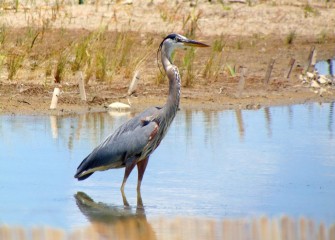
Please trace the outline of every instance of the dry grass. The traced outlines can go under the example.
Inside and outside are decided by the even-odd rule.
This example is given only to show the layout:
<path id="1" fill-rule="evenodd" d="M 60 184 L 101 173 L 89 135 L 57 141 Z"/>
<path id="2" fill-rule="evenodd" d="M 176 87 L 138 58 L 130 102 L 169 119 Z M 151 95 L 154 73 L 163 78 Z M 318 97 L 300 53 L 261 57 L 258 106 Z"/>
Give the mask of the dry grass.
<path id="1" fill-rule="evenodd" d="M 58 57 L 56 65 L 55 73 L 54 77 L 55 79 L 55 83 L 61 83 L 62 80 L 64 80 L 66 71 L 66 67 L 68 60 L 68 53 L 65 51 L 62 51 Z M 47 75 L 48 68 L 46 68 L 46 73 Z"/>
<path id="2" fill-rule="evenodd" d="M 9 79 L 21 80 L 17 73 L 23 66 L 24 62 L 31 67 L 30 69 L 24 68 L 28 76 L 32 70 L 39 72 L 46 77 L 52 75 L 54 76 L 54 81 L 60 83 L 62 79 L 70 79 L 75 72 L 80 70 L 84 72 L 87 82 L 92 78 L 108 83 L 114 78 L 124 78 L 131 79 L 135 69 L 145 62 L 150 54 L 155 54 L 154 46 L 159 44 L 152 36 L 148 37 L 143 41 L 139 42 L 137 35 L 131 32 L 107 32 L 104 27 L 96 31 L 73 31 L 61 29 L 62 30 L 46 30 L 41 35 L 42 29 L 9 29 L 3 28 L 0 33 L 1 47 L 0 45 L 1 66 L 5 66 L 7 75 Z"/>
<path id="3" fill-rule="evenodd" d="M 158 5 L 157 8 L 160 14 L 161 19 L 165 22 L 172 23 L 177 20 L 180 14 L 181 7 L 181 3 L 178 4 L 178 3 L 174 6 L 172 6 L 169 4 L 166 3 L 169 2 L 165 0 L 165 1 Z"/>
<path id="4" fill-rule="evenodd" d="M 223 65 L 224 67 L 223 58 L 223 51 L 226 44 L 226 40 L 224 36 L 220 36 L 220 38 L 214 40 L 212 47 L 212 49 L 211 54 L 206 63 L 203 71 L 202 74 L 204 78 L 214 79 L 217 80 L 219 75 L 222 70 Z"/>
<path id="5" fill-rule="evenodd" d="M 164 76 L 161 76 L 157 68 L 156 64 L 152 61 L 155 57 L 157 47 L 162 39 L 152 34 L 147 35 L 143 38 L 139 37 L 137 33 L 129 32 L 112 32 L 106 31 L 106 28 L 101 28 L 95 31 L 73 31 L 62 29 L 56 30 L 48 29 L 48 30 L 28 28 L 23 30 L 13 29 L 5 29 L 0 37 L 3 43 L 1 46 L 1 54 L 4 58 L 2 65 L 6 66 L 8 78 L 20 81 L 20 75 L 16 74 L 23 66 L 24 61 L 30 68 L 25 68 L 26 75 L 31 75 L 30 71 L 35 71 L 39 76 L 44 75 L 43 80 L 48 79 L 49 76 L 54 76 L 53 82 L 59 83 L 65 80 L 70 81 L 77 71 L 83 71 L 86 83 L 93 79 L 101 82 L 112 83 L 114 79 L 131 79 L 136 70 L 157 73 L 150 75 L 153 81 L 160 85 L 164 80 Z M 190 49 L 175 63 L 180 66 L 184 81 L 186 87 L 191 86 L 197 73 L 193 71 L 198 68 L 201 73 L 203 67 L 199 67 L 202 62 L 195 62 L 195 49 Z M 185 22 L 185 29 L 190 35 L 195 35 L 199 15 L 197 14 L 195 18 L 191 17 Z M 19 44 L 20 54 L 13 54 L 13 49 L 18 50 L 12 46 Z M 46 82 L 46 84 L 52 84 L 52 82 Z M 150 65 L 147 63 L 151 59 Z"/>
<path id="6" fill-rule="evenodd" d="M 18 71 L 21 67 L 25 57 L 25 53 L 21 51 L 15 51 L 15 49 L 13 49 L 7 54 L 6 63 L 8 75 L 8 78 L 9 80 L 13 80 Z"/>
<path id="7" fill-rule="evenodd" d="M 181 70 L 181 76 L 183 80 L 184 84 L 185 87 L 189 87 L 193 84 L 195 76 L 194 68 L 195 50 L 194 48 L 188 48 L 184 56 L 182 65 Z"/>

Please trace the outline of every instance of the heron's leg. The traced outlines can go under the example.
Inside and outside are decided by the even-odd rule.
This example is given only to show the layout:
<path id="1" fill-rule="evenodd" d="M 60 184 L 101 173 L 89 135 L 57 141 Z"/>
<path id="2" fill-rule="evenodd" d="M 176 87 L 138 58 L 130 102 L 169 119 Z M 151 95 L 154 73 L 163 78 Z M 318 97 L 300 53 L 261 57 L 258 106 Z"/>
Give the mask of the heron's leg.
<path id="1" fill-rule="evenodd" d="M 143 201 L 141 196 L 141 192 L 139 190 L 137 193 L 137 209 L 142 209 L 144 206 Z"/>
<path id="2" fill-rule="evenodd" d="M 121 191 L 122 195 L 123 203 L 125 207 L 129 207 L 130 206 L 128 202 L 125 194 L 124 191 Z"/>
<path id="3" fill-rule="evenodd" d="M 144 174 L 146 167 L 148 163 L 149 157 L 146 158 L 141 161 L 137 163 L 138 173 L 138 179 L 137 190 L 138 194 L 140 192 L 141 184 Z M 138 196 L 140 196 L 139 194 Z"/>
<path id="4" fill-rule="evenodd" d="M 136 161 L 132 161 L 131 163 L 127 164 L 126 165 L 123 181 L 121 186 L 121 190 L 123 197 L 124 195 L 124 189 L 127 179 L 132 171 L 136 164 Z"/>

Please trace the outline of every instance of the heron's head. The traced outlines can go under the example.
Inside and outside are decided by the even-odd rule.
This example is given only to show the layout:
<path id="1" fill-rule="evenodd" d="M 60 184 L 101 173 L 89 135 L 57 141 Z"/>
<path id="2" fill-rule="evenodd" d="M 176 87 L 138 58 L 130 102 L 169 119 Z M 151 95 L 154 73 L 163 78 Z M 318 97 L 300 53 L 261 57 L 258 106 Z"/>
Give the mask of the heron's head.
<path id="1" fill-rule="evenodd" d="M 179 34 L 173 33 L 172 33 L 163 39 L 163 40 L 160 45 L 158 50 L 164 51 L 167 57 L 170 58 L 174 50 L 178 48 L 182 48 L 183 49 L 187 47 L 209 47 L 209 45 L 193 40 L 191 40 Z"/>

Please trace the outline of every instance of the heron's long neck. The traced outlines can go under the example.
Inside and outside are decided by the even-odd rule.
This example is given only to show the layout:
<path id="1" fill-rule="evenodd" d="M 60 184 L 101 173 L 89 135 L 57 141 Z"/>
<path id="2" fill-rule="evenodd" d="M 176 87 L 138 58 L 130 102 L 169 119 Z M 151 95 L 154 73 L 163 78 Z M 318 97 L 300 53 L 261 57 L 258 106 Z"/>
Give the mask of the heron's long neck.
<path id="1" fill-rule="evenodd" d="M 172 120 L 176 113 L 178 109 L 179 105 L 180 97 L 181 79 L 179 73 L 178 68 L 172 64 L 172 62 L 170 58 L 170 53 L 166 53 L 163 48 L 161 52 L 162 52 L 161 57 L 163 66 L 169 80 L 169 93 L 167 101 L 165 106 L 164 107 L 164 113 L 170 117 L 172 122 Z"/>

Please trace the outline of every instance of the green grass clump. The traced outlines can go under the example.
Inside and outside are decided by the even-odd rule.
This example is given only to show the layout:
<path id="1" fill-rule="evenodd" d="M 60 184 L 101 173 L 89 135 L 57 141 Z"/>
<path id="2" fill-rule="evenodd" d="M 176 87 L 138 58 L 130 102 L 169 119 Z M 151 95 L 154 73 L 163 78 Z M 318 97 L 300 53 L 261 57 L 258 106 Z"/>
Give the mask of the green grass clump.
<path id="1" fill-rule="evenodd" d="M 91 39 L 92 41 L 92 36 L 91 34 L 87 37 L 86 37 L 79 42 L 80 43 L 75 44 L 74 48 L 75 56 L 74 60 L 71 66 L 72 71 L 77 71 L 84 67 L 89 59 L 90 56 L 88 50 L 89 52 L 89 46 Z"/>
<path id="2" fill-rule="evenodd" d="M 324 30 L 320 32 L 317 37 L 317 43 L 320 44 L 324 44 L 327 40 L 327 32 Z"/>
<path id="3" fill-rule="evenodd" d="M 163 74 L 159 71 L 158 71 L 155 77 L 155 84 L 157 84 L 158 85 L 163 83 L 165 79 L 165 75 Z"/>
<path id="4" fill-rule="evenodd" d="M 236 69 L 234 64 L 233 68 L 230 64 L 226 64 L 226 66 L 228 70 L 229 75 L 233 77 L 237 76 L 236 75 Z"/>
<path id="5" fill-rule="evenodd" d="M 45 67 L 45 75 L 46 77 L 50 77 L 52 74 L 52 60 L 51 62 L 50 60 L 46 62 Z"/>
<path id="6" fill-rule="evenodd" d="M 193 84 L 195 76 L 194 69 L 193 64 L 194 66 L 195 50 L 194 48 L 188 48 L 183 59 L 182 72 L 182 77 L 185 83 L 184 84 L 185 87 L 189 87 Z"/>
<path id="7" fill-rule="evenodd" d="M 114 58 L 115 60 L 115 65 L 116 69 L 120 69 L 122 67 L 126 66 L 131 56 L 131 50 L 133 50 L 134 40 L 133 38 L 129 38 L 131 37 L 126 33 L 122 33 L 118 34 L 114 50 L 114 55 L 119 57 Z"/>
<path id="8" fill-rule="evenodd" d="M 15 7 L 14 5 L 15 9 L 15 12 L 18 12 L 19 4 L 19 0 L 14 0 L 14 3 Z"/>
<path id="9" fill-rule="evenodd" d="M 66 66 L 68 62 L 68 55 L 66 51 L 63 51 L 59 56 L 57 60 L 56 68 L 54 76 L 55 80 L 55 83 L 61 83 L 62 80 L 64 80 L 65 74 Z"/>
<path id="10" fill-rule="evenodd" d="M 236 43 L 236 47 L 239 51 L 240 50 L 243 48 L 243 44 L 241 40 L 238 40 Z"/>
<path id="11" fill-rule="evenodd" d="M 7 64 L 8 78 L 9 80 L 13 80 L 18 71 L 21 67 L 25 57 L 24 53 L 14 52 L 13 52 L 7 55 Z"/>
<path id="12" fill-rule="evenodd" d="M 7 35 L 7 29 L 4 23 L 0 28 L 0 45 L 3 45 L 6 39 Z"/>
<path id="13" fill-rule="evenodd" d="M 96 78 L 101 81 L 106 81 L 107 79 L 108 60 L 106 53 L 104 50 L 100 50 L 96 55 L 96 59 L 95 60 L 96 64 L 96 68 L 95 75 L 96 73 Z"/>
<path id="14" fill-rule="evenodd" d="M 305 18 L 306 18 L 311 15 L 314 16 L 319 16 L 320 14 L 320 12 L 315 8 L 308 3 L 304 6 L 303 11 L 304 9 L 304 14 Z"/>
<path id="15" fill-rule="evenodd" d="M 185 33 L 185 36 L 189 38 L 195 38 L 196 36 L 196 32 L 199 28 L 199 27 L 198 23 L 202 15 L 202 13 L 203 12 L 194 10 L 190 12 L 189 11 L 188 15 L 183 17 L 183 29 Z"/>
<path id="16" fill-rule="evenodd" d="M 223 63 L 223 53 L 224 47 L 226 43 L 224 40 L 223 36 L 220 36 L 220 38 L 215 40 L 212 46 L 212 49 L 211 54 L 205 65 L 202 75 L 205 78 L 213 78 L 217 80 L 220 71 L 221 71 Z"/>
<path id="17" fill-rule="evenodd" d="M 285 39 L 286 44 L 290 44 L 289 45 L 293 44 L 294 41 L 296 37 L 296 32 L 294 31 L 290 31 L 290 32 L 286 37 L 286 41 Z"/>
<path id="18" fill-rule="evenodd" d="M 0 73 L 2 70 L 3 66 L 5 62 L 5 55 L 0 54 Z"/>

